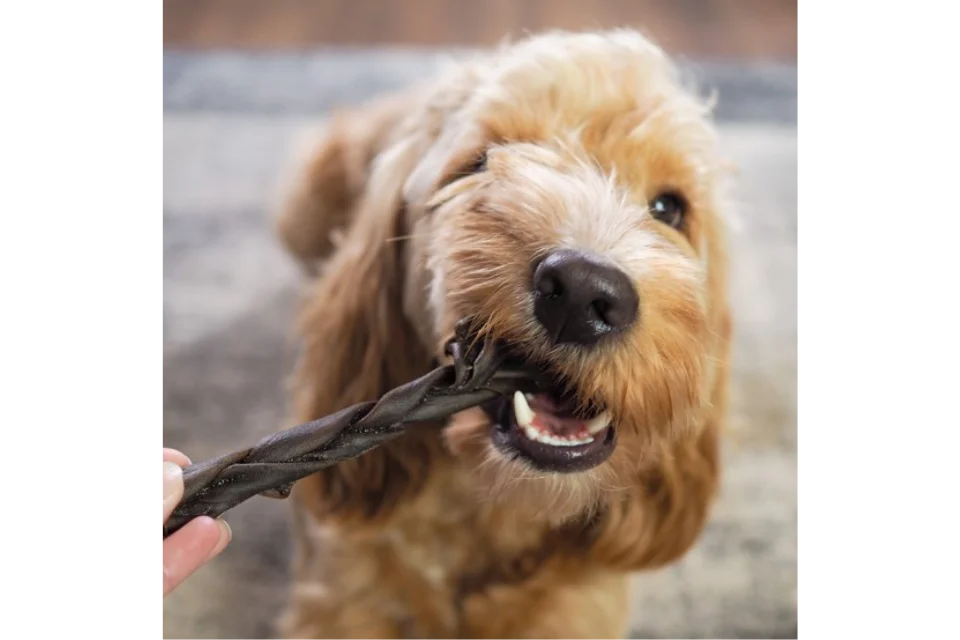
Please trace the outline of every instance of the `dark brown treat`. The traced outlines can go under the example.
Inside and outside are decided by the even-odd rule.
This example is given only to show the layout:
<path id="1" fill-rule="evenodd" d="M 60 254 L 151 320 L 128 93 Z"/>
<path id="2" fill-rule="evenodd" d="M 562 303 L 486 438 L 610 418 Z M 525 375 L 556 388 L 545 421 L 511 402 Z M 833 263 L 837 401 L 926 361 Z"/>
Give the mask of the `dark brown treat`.
<path id="1" fill-rule="evenodd" d="M 502 349 L 489 338 L 480 341 L 469 334 L 468 323 L 458 325 L 456 335 L 446 347 L 453 364 L 440 367 L 420 378 L 390 391 L 378 400 L 359 404 L 336 413 L 269 436 L 253 447 L 188 466 L 184 471 L 185 492 L 182 501 L 164 525 L 164 539 L 178 530 L 193 518 L 203 515 L 215 517 L 258 494 L 285 499 L 296 481 L 342 461 L 356 457 L 399 436 L 406 424 L 439 420 L 504 394 L 536 387 L 533 378 L 526 372 L 506 365 Z"/>

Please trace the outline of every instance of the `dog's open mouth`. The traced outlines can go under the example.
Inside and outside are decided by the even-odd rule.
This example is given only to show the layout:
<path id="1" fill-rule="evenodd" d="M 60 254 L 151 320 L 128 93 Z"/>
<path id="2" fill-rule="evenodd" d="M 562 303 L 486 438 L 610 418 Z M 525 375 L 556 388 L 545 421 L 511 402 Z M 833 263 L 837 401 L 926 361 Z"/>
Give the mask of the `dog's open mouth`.
<path id="1" fill-rule="evenodd" d="M 492 440 L 500 451 L 510 456 L 523 459 L 539 470 L 557 472 L 580 472 L 595 467 L 610 457 L 616 445 L 616 434 L 609 411 L 600 409 L 578 410 L 579 405 L 575 394 L 562 391 L 560 385 L 548 385 L 548 390 L 535 393 L 524 393 L 517 391 L 511 398 L 503 397 L 486 404 L 482 407 L 492 420 Z"/>

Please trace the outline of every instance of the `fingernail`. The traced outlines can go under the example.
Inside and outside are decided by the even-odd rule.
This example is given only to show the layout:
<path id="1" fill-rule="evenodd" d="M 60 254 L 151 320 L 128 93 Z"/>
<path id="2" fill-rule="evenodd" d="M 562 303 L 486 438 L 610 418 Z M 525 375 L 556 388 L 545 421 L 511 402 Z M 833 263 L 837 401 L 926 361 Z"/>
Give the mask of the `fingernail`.
<path id="1" fill-rule="evenodd" d="M 221 539 L 228 543 L 232 538 L 232 531 L 228 523 L 222 519 L 218 519 L 217 521 L 221 528 L 222 532 Z"/>
<path id="2" fill-rule="evenodd" d="M 182 469 L 176 464 L 172 462 L 166 461 L 163 464 L 163 495 L 164 499 L 171 497 L 177 491 L 178 487 L 182 482 Z"/>
<path id="3" fill-rule="evenodd" d="M 210 553 L 209 558 L 211 559 L 220 554 L 232 539 L 232 531 L 227 522 L 221 519 L 217 519 L 217 523 L 221 531 L 220 538 L 217 544 Z"/>

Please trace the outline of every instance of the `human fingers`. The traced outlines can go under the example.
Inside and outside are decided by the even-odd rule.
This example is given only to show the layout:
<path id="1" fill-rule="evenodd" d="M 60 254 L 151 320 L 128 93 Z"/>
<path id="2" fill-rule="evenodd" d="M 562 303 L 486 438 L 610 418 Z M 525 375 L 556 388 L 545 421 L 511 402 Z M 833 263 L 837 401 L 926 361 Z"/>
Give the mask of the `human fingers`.
<path id="1" fill-rule="evenodd" d="M 194 519 L 174 534 L 163 541 L 163 579 L 164 597 L 198 569 L 214 558 L 224 549 L 231 539 L 231 531 L 225 521 L 203 516 Z"/>
<path id="2" fill-rule="evenodd" d="M 182 467 L 188 467 L 192 464 L 187 456 L 175 449 L 165 449 L 161 447 L 160 452 L 160 462 L 174 462 Z"/>
<path id="3" fill-rule="evenodd" d="M 176 462 L 160 462 L 160 524 L 166 523 L 167 519 L 183 498 L 183 470 Z"/>

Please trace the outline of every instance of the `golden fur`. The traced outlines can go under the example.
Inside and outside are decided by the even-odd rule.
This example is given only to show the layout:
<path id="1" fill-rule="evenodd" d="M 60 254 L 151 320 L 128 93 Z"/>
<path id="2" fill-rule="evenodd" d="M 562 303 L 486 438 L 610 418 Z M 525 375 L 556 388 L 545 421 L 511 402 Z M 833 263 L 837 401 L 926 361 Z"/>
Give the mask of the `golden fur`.
<path id="1" fill-rule="evenodd" d="M 378 450 L 309 478 L 294 489 L 296 550 L 291 601 L 280 626 L 287 637 L 621 637 L 628 627 L 628 572 L 670 564 L 690 549 L 703 527 L 718 484 L 720 431 L 725 407 L 730 319 L 726 301 L 723 227 L 725 164 L 718 154 L 708 107 L 683 87 L 662 51 L 633 31 L 541 35 L 460 63 L 424 86 L 337 115 L 330 123 L 278 222 L 282 241 L 307 270 L 320 269 L 299 324 L 303 353 L 294 379 L 295 419 L 302 422 L 376 396 L 429 370 L 459 318 L 482 317 L 486 329 L 550 364 L 585 397 L 601 399 L 614 413 L 619 442 L 611 458 L 590 471 L 570 474 L 539 474 L 497 453 L 487 435 L 490 422 L 478 408 L 455 416 L 445 429 L 425 424 Z M 558 245 L 584 247 L 607 256 L 629 274 L 641 298 L 642 320 L 617 342 L 589 351 L 547 345 L 531 313 L 529 271 L 532 260 Z M 648 201 L 665 188 L 681 191 L 691 206 L 683 234 L 651 218 Z M 488 163 L 482 171 L 468 171 L 486 150 Z"/>

